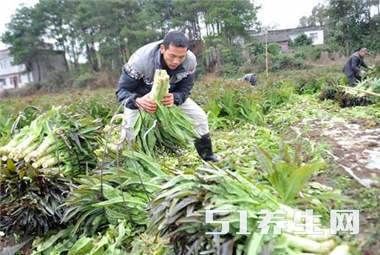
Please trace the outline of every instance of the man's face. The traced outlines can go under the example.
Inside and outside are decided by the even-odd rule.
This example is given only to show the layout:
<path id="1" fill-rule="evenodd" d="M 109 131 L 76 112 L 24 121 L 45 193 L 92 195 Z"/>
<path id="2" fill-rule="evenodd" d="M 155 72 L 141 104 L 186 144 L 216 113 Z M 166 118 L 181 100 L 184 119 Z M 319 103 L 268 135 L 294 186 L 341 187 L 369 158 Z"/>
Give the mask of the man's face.
<path id="1" fill-rule="evenodd" d="M 183 63 L 187 55 L 187 48 L 181 47 L 177 47 L 170 44 L 168 48 L 167 48 L 163 45 L 160 46 L 160 51 L 167 66 L 172 70 L 176 69 L 179 65 Z"/>
<path id="2" fill-rule="evenodd" d="M 362 48 L 359 52 L 360 56 L 363 57 L 367 56 L 368 54 L 368 49 L 364 48 Z"/>

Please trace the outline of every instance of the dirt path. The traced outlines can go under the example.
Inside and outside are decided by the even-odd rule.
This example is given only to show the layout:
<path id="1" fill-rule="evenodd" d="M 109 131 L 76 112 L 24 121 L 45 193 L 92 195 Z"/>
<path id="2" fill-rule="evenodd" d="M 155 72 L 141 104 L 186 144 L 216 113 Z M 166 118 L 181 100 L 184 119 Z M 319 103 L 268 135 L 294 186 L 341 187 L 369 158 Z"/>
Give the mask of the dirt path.
<path id="1" fill-rule="evenodd" d="M 325 119 L 310 119 L 302 121 L 301 126 L 308 127 L 310 131 L 308 135 L 312 140 L 327 143 L 330 147 L 329 153 L 336 163 L 362 185 L 366 187 L 380 186 L 380 125 L 373 123 L 369 123 L 365 120 L 359 120 L 352 122 L 339 118 L 330 117 Z"/>

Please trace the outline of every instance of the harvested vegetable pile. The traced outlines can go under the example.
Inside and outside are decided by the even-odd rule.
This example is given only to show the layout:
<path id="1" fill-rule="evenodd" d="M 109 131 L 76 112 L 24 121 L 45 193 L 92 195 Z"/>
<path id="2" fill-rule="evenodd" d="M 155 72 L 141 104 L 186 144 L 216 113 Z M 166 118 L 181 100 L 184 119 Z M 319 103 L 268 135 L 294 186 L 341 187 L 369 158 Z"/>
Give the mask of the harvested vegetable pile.
<path id="1" fill-rule="evenodd" d="M 334 101 L 320 102 L 316 94 L 321 90 L 326 96 L 349 95 L 337 83 L 332 92 L 324 89 L 335 82 L 324 83 L 325 79 L 312 84 L 303 84 L 299 91 L 294 82 L 282 80 L 248 91 L 227 87 L 236 85 L 227 84 L 221 91 L 215 86 L 210 86 L 215 96 L 206 98 L 211 128 L 216 137 L 215 148 L 223 161 L 210 165 L 201 161 L 194 150 L 186 150 L 196 136 L 191 123 L 176 106 L 166 107 L 160 104 L 160 100 L 168 91 L 168 75 L 163 71 L 157 70 L 151 97 L 158 103 L 157 113 L 139 112 L 131 137 L 119 135 L 122 115 L 99 100 L 87 105 L 87 101 L 63 107 L 54 107 L 44 112 L 36 108 L 27 108 L 13 117 L 1 112 L 0 137 L 0 242 L 5 239 L 29 240 L 27 236 L 34 236 L 28 252 L 37 255 L 93 254 L 170 255 L 216 254 L 220 255 L 287 254 L 354 254 L 377 237 L 362 233 L 368 240 L 339 233 L 333 236 L 329 230 L 330 210 L 350 208 L 353 204 L 344 198 L 341 191 L 345 188 L 356 189 L 352 182 L 345 181 L 344 186 L 320 182 L 333 167 L 325 157 L 329 148 L 304 138 L 305 132 L 299 128 L 299 122 L 308 117 L 319 118 L 332 113 L 338 114 L 343 111 Z M 375 191 L 361 194 L 367 200 L 359 209 L 370 213 L 376 209 Z M 361 116 L 379 116 L 378 108 L 374 105 L 361 108 Z M 308 218 L 307 209 L 312 209 L 313 231 L 304 228 Z M 337 176 L 328 176 L 329 181 L 342 180 L 344 173 Z M 373 85 L 361 88 L 376 94 Z M 368 222 L 376 223 L 374 215 L 369 213 Z M 0 249 L 0 253 L 11 249 L 16 250 L 17 246 Z M 126 147 L 125 138 L 131 143 Z M 368 94 L 363 98 L 372 100 Z M 172 154 L 179 149 L 181 153 Z"/>
<path id="2" fill-rule="evenodd" d="M 101 127 L 99 120 L 77 114 L 64 107 L 53 107 L 52 109 L 36 117 L 30 124 L 25 126 L 4 145 L 0 149 L 0 205 L 1 227 L 9 232 L 18 231 L 23 228 L 26 233 L 36 232 L 40 233 L 48 231 L 51 227 L 60 225 L 64 210 L 60 207 L 71 188 L 70 179 L 79 174 L 91 170 L 97 164 L 97 158 L 93 151 L 99 146 L 99 138 Z"/>
<path id="3" fill-rule="evenodd" d="M 97 161 L 94 151 L 98 146 L 101 124 L 100 120 L 94 119 L 74 113 L 63 107 L 57 107 L 50 110 L 39 116 L 28 125 L 21 129 L 19 133 L 15 134 L 9 142 L 0 148 L 0 154 L 2 162 L 2 167 L 6 167 L 10 159 L 18 168 L 34 168 L 43 173 L 52 173 L 66 175 L 72 175 L 91 168 L 95 166 Z"/>
<path id="4" fill-rule="evenodd" d="M 175 254 L 258 254 L 264 247 L 272 253 L 281 254 L 302 254 L 302 252 L 311 252 L 317 254 L 325 254 L 333 250 L 336 246 L 336 242 L 326 227 L 322 227 L 321 222 L 315 219 L 321 227 L 314 229 L 315 234 L 299 231 L 295 226 L 305 222 L 301 211 L 280 203 L 276 197 L 272 195 L 271 187 L 264 185 L 254 184 L 242 176 L 227 170 L 211 168 L 199 168 L 195 175 L 179 175 L 164 182 L 160 191 L 151 203 L 151 224 L 147 232 L 154 235 L 159 234 L 163 237 L 168 238 L 174 246 Z M 262 220 L 265 212 L 282 212 L 286 224 L 285 233 L 280 235 L 274 231 L 264 233 Z M 211 232 L 221 232 L 220 227 L 222 221 L 229 224 L 229 231 L 222 236 L 206 233 Z M 247 228 L 241 226 L 242 219 L 238 212 L 244 212 L 247 219 Z M 205 215 L 207 210 L 216 212 L 208 223 Z"/>
<path id="5" fill-rule="evenodd" d="M 361 96 L 370 95 L 380 97 L 380 78 L 368 78 L 358 83 L 357 86 L 353 87 L 348 87 L 346 88 L 346 92 L 351 94 L 354 95 Z"/>

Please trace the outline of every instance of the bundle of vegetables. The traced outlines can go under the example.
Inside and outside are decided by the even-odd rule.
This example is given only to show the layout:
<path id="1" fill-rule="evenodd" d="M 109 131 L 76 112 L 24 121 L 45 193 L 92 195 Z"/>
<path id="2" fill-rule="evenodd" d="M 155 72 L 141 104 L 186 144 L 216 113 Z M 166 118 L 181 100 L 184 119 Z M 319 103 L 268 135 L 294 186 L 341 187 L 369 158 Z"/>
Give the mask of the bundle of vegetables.
<path id="1" fill-rule="evenodd" d="M 358 83 L 357 86 L 353 87 L 346 87 L 345 89 L 346 93 L 348 93 L 357 96 L 363 96 L 368 95 L 373 96 L 380 97 L 380 78 L 368 78 Z"/>
<path id="2" fill-rule="evenodd" d="M 21 235 L 40 234 L 47 232 L 47 231 L 61 226 L 61 222 L 65 208 L 61 207 L 71 188 L 71 183 L 59 176 L 47 176 L 42 174 L 36 169 L 26 167 L 21 161 L 14 165 L 13 160 L 7 160 L 7 167 L 0 168 L 0 229 L 8 235 L 12 233 L 16 233 Z"/>
<path id="3" fill-rule="evenodd" d="M 162 105 L 161 102 L 162 98 L 168 93 L 169 85 L 169 77 L 165 70 L 161 70 L 157 69 L 155 73 L 153 87 L 149 95 L 157 104 L 157 110 L 153 115 L 144 111 L 140 111 L 134 125 L 133 131 L 125 133 L 122 136 L 115 134 L 115 123 L 119 120 L 123 118 L 123 114 L 118 114 L 113 117 L 110 124 L 105 128 L 105 132 L 110 131 L 114 133 L 106 137 L 107 141 L 106 142 L 111 150 L 116 150 L 120 149 L 121 145 L 126 139 L 129 141 L 133 140 L 132 148 L 136 151 L 141 151 L 150 156 L 154 156 L 157 149 L 164 147 L 175 151 L 178 147 L 187 147 L 197 135 L 190 120 L 185 116 L 177 106 L 167 107 Z"/>
<path id="4" fill-rule="evenodd" d="M 157 234 L 169 238 L 174 247 L 174 254 L 257 254 L 263 249 L 270 250 L 271 254 L 303 254 L 303 252 L 309 252 L 317 254 L 325 254 L 331 251 L 336 245 L 334 239 L 328 234 L 328 230 L 320 227 L 321 232 L 317 235 L 309 235 L 305 233 L 299 233 L 291 229 L 286 229 L 286 233 L 277 236 L 271 232 L 267 234 L 260 231 L 260 217 L 262 220 L 262 210 L 274 211 L 279 210 L 285 213 L 285 219 L 289 221 L 300 211 L 281 204 L 271 193 L 272 191 L 270 187 L 254 184 L 238 174 L 227 170 L 203 168 L 197 170 L 196 175 L 179 175 L 163 184 L 161 190 L 151 203 L 150 213 L 152 222 L 148 229 L 148 233 Z M 253 234 L 238 234 L 241 229 L 239 211 L 246 211 L 248 226 L 247 230 Z M 230 228 L 228 233 L 223 235 L 213 234 L 206 234 L 206 232 L 219 231 L 221 221 L 229 223 Z M 221 212 L 214 215 L 214 222 L 205 223 L 205 210 L 215 210 Z"/>
<path id="5" fill-rule="evenodd" d="M 354 87 L 350 87 L 345 85 L 333 84 L 326 86 L 321 90 L 320 99 L 332 99 L 338 102 L 341 107 L 364 106 L 376 103 L 380 97 L 380 78 L 367 78 L 360 82 Z"/>
<path id="6" fill-rule="evenodd" d="M 9 232 L 16 232 L 28 229 L 23 232 L 41 233 L 47 231 L 52 226 L 60 225 L 64 209 L 61 205 L 72 185 L 70 178 L 77 174 L 93 167 L 97 161 L 96 156 L 93 151 L 98 145 L 98 137 L 101 126 L 99 121 L 69 111 L 63 107 L 53 107 L 52 109 L 40 115 L 22 128 L 12 137 L 8 143 L 0 148 L 0 180 L 1 194 L 0 198 L 2 225 Z M 18 128 L 22 122 L 28 119 L 19 119 Z"/>
<path id="7" fill-rule="evenodd" d="M 188 147 L 197 135 L 193 128 L 190 120 L 175 106 L 169 108 L 158 104 L 158 108 L 154 116 L 145 112 L 140 112 L 140 114 L 136 121 L 134 128 L 136 134 L 137 134 L 135 146 L 140 150 L 149 155 L 154 156 L 157 149 L 164 147 L 174 151 L 180 147 Z"/>
<path id="8" fill-rule="evenodd" d="M 361 77 L 365 79 L 372 78 L 377 78 L 380 73 L 380 66 L 370 65 L 372 66 L 368 66 L 368 68 L 364 70 L 363 68 L 360 72 L 361 74 Z"/>
<path id="9" fill-rule="evenodd" d="M 81 254 L 110 254 L 115 255 L 128 254 L 123 247 L 124 239 L 133 231 L 126 221 L 120 221 L 115 225 L 109 225 L 104 234 L 91 236 L 72 234 L 72 227 L 62 230 L 46 239 L 38 238 L 32 242 L 34 247 L 32 255 L 55 255 L 68 254 L 72 255 Z"/>
<path id="10" fill-rule="evenodd" d="M 148 235 L 144 233 L 135 238 L 131 245 L 132 247 L 131 251 L 127 254 L 134 255 L 167 255 L 172 254 L 174 255 L 174 251 L 172 250 L 172 246 L 170 245 L 169 240 L 156 236 Z"/>
<path id="11" fill-rule="evenodd" d="M 115 224 L 111 224 L 104 233 L 91 236 L 72 234 L 72 227 L 62 230 L 46 239 L 38 238 L 33 241 L 33 250 L 32 255 L 55 255 L 68 254 L 72 255 L 77 254 L 95 254 L 130 255 L 160 255 L 169 254 L 170 248 L 168 245 L 168 241 L 157 237 L 144 234 L 135 237 L 129 248 L 125 247 L 126 242 L 130 235 L 132 235 L 134 231 L 131 226 L 126 220 L 120 220 Z"/>
<path id="12" fill-rule="evenodd" d="M 157 190 L 159 190 L 158 180 L 166 176 L 160 169 L 159 165 L 152 162 L 152 159 L 143 154 L 135 152 L 124 152 L 121 161 L 108 163 L 105 167 L 97 170 L 94 175 L 82 177 L 76 181 L 79 183 L 67 199 L 65 205 L 67 208 L 62 221 L 66 223 L 74 223 L 73 233 L 82 234 L 91 236 L 106 230 L 110 224 L 116 225 L 121 220 L 125 220 L 132 230 L 127 233 L 124 239 L 124 244 L 130 243 L 134 236 L 144 231 L 148 222 L 147 205 Z"/>
<path id="13" fill-rule="evenodd" d="M 329 83 L 322 87 L 321 92 L 320 90 L 319 99 L 322 100 L 327 100 L 325 99 L 333 100 L 337 99 L 340 95 L 344 93 L 343 90 L 343 88 L 337 83 Z"/>
<path id="14" fill-rule="evenodd" d="M 5 110 L 0 109 L 0 146 L 1 146 L 8 142 L 12 135 L 13 134 L 17 132 L 24 127 L 30 125 L 31 122 L 40 114 L 40 110 L 37 108 L 32 106 L 28 106 L 18 113 L 17 117 L 15 116 L 10 116 L 9 112 L 8 115 Z"/>
<path id="15" fill-rule="evenodd" d="M 8 158 L 17 164 L 22 164 L 28 168 L 38 169 L 42 172 L 47 173 L 59 173 L 65 175 L 74 175 L 84 170 L 90 169 L 96 165 L 96 156 L 93 152 L 98 145 L 101 125 L 100 120 L 70 112 L 66 107 L 53 107 L 52 109 L 42 114 L 36 118 L 28 125 L 24 127 L 16 134 L 11 139 L 8 143 L 0 148 L 0 155 L 2 162 L 7 162 Z M 2 167 L 6 167 L 6 163 L 1 163 Z"/>
<path id="16" fill-rule="evenodd" d="M 169 77 L 165 70 L 161 70 L 157 69 L 155 73 L 153 85 L 152 89 L 149 95 L 151 99 L 155 101 L 158 107 L 156 113 L 152 115 L 145 112 L 141 112 L 135 123 L 134 128 L 135 134 L 138 134 L 136 139 L 139 147 L 146 153 L 150 155 L 154 155 L 154 148 L 156 144 L 175 150 L 178 147 L 187 147 L 189 144 L 197 135 L 190 120 L 175 106 L 169 108 L 162 105 L 161 101 L 168 92 L 169 90 Z"/>
<path id="17" fill-rule="evenodd" d="M 117 156 L 111 153 L 107 159 L 103 158 L 102 165 L 94 171 L 92 175 L 78 178 L 64 205 L 65 211 L 61 222 L 70 226 L 52 235 L 40 238 L 34 242 L 34 254 L 86 254 L 133 254 L 128 250 L 145 251 L 140 242 L 135 242 L 146 229 L 148 219 L 147 206 L 153 195 L 159 188 L 158 184 L 160 179 L 167 175 L 160 170 L 159 165 L 153 162 L 153 160 L 144 154 L 132 151 L 123 151 L 122 155 Z M 152 246 L 158 247 L 159 245 L 151 240 Z"/>
<path id="18" fill-rule="evenodd" d="M 330 84 L 322 88 L 319 98 L 322 100 L 329 99 L 333 100 L 338 102 L 340 107 L 364 106 L 372 104 L 376 101 L 376 97 L 373 97 L 372 94 L 374 92 L 365 91 L 360 92 L 354 87 L 349 87 L 337 84 Z"/>

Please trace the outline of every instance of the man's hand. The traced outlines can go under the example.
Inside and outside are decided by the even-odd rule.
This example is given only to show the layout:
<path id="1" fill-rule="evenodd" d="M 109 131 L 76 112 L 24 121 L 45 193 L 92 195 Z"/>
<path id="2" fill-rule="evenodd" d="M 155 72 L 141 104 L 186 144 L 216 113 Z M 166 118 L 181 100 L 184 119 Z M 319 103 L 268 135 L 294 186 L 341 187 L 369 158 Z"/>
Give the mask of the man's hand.
<path id="1" fill-rule="evenodd" d="M 173 106 L 174 102 L 174 97 L 172 93 L 169 93 L 161 100 L 162 104 L 168 107 L 169 107 Z"/>
<path id="2" fill-rule="evenodd" d="M 137 105 L 139 109 L 143 110 L 149 113 L 154 113 L 157 109 L 157 105 L 153 100 L 149 98 L 148 94 L 147 94 L 144 96 L 136 99 L 136 105 Z"/>

